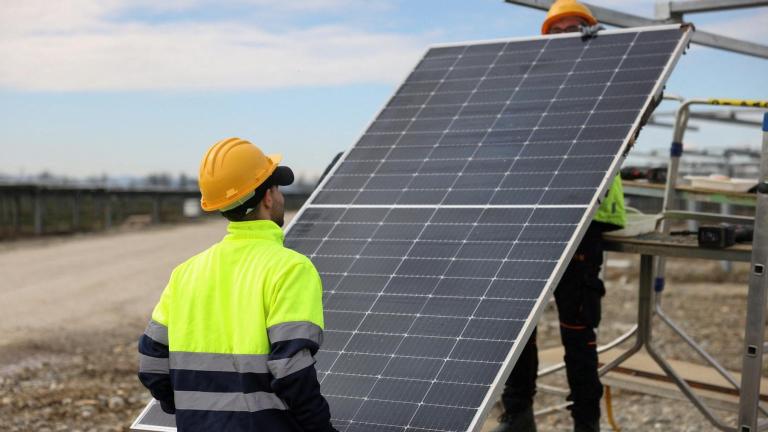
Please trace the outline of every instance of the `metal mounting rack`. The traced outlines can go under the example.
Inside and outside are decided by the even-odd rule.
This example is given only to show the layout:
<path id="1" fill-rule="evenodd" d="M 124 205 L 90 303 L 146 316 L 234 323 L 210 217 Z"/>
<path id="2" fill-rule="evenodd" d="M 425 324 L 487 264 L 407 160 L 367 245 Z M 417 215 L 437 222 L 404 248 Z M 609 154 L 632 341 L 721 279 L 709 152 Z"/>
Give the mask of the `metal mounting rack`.
<path id="1" fill-rule="evenodd" d="M 620 27 L 634 27 L 658 25 L 683 22 L 683 14 L 718 11 L 752 7 L 768 6 L 768 0 L 688 0 L 686 1 L 672 1 L 657 3 L 655 19 L 629 14 L 611 9 L 590 4 L 586 4 L 598 20 L 603 23 Z M 702 45 L 757 57 L 768 59 L 768 46 L 717 34 L 697 30 L 693 36 L 692 42 Z M 555 0 L 505 0 L 505 2 L 543 10 L 548 10 Z"/>

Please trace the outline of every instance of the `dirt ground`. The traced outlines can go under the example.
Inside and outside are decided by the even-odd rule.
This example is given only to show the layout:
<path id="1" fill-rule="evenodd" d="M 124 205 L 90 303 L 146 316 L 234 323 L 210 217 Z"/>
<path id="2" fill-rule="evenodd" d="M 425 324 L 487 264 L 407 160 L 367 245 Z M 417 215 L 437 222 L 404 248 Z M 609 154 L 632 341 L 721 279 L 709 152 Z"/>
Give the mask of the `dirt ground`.
<path id="1" fill-rule="evenodd" d="M 190 256 L 204 249 L 224 235 L 226 226 L 223 220 L 214 219 L 197 223 L 127 232 L 14 242 L 0 245 L 0 402 L 0 431 L 124 431 L 148 398 L 136 379 L 136 341 L 141 333 L 173 267 Z"/>
<path id="2" fill-rule="evenodd" d="M 137 382 L 135 344 L 174 265 L 218 240 L 224 233 L 225 223 L 216 219 L 197 223 L 136 231 L 0 244 L 0 402 L 0 431 L 78 431 L 83 432 L 124 431 L 146 402 L 149 394 Z M 740 369 L 746 294 L 746 269 L 743 264 L 730 274 L 723 272 L 719 263 L 676 260 L 669 265 L 670 286 L 664 297 L 665 308 L 727 368 Z M 614 414 L 623 431 L 716 431 L 689 403 L 614 390 Z M 607 289 L 600 339 L 603 343 L 626 331 L 635 322 L 637 287 L 637 257 L 627 255 L 610 254 L 606 275 Z M 543 348 L 560 344 L 554 307 L 550 304 L 539 327 L 539 344 Z M 689 361 L 697 361 L 666 329 L 658 328 L 659 347 L 669 357 Z M 539 431 L 568 431 L 571 427 L 567 413 L 559 412 L 539 419 Z M 562 402 L 563 398 L 542 392 L 537 397 L 537 409 Z M 543 383 L 563 386 L 562 378 L 554 376 Z M 732 421 L 733 414 L 720 413 Z M 612 430 L 604 423 L 603 430 Z"/>

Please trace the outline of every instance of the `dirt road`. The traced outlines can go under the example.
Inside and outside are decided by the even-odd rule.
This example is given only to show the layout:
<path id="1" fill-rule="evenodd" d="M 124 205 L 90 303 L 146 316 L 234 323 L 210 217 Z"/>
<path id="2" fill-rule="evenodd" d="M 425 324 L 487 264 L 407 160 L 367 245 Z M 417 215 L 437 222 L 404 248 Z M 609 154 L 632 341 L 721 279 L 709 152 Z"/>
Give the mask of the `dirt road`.
<path id="1" fill-rule="evenodd" d="M 226 221 L 214 219 L 198 223 L 105 235 L 85 236 L 72 239 L 25 243 L 9 246 L 0 252 L 0 346 L 33 339 L 56 332 L 66 331 L 85 332 L 99 330 L 148 317 L 173 268 L 187 258 L 211 245 L 225 234 Z"/>

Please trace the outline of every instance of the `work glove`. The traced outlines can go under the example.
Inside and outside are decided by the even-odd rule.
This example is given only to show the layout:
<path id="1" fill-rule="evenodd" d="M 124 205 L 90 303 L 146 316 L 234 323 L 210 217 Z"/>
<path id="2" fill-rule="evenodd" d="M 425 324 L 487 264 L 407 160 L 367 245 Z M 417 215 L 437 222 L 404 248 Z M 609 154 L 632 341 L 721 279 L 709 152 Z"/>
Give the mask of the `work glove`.
<path id="1" fill-rule="evenodd" d="M 169 400 L 171 401 L 159 401 L 162 411 L 163 411 L 168 414 L 175 414 L 176 410 L 175 408 L 175 404 L 173 400 Z"/>
<path id="2" fill-rule="evenodd" d="M 592 26 L 584 25 L 580 27 L 581 35 L 584 40 L 592 38 L 597 36 L 598 32 L 605 29 L 605 27 L 599 24 L 597 24 Z"/>

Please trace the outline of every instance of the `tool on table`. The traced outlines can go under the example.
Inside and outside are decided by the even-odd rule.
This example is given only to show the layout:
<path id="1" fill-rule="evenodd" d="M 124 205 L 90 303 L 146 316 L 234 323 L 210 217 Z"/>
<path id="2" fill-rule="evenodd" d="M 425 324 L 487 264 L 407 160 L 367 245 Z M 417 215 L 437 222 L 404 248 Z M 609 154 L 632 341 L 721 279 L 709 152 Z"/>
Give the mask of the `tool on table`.
<path id="1" fill-rule="evenodd" d="M 750 226 L 725 224 L 721 224 L 716 226 L 703 226 L 698 229 L 698 243 L 700 247 L 719 249 L 729 247 L 737 243 L 745 243 L 752 242 L 753 236 L 753 227 Z"/>
<path id="2" fill-rule="evenodd" d="M 622 180 L 640 180 L 644 179 L 649 181 L 651 183 L 666 183 L 666 175 L 667 167 L 657 167 L 653 168 L 629 166 L 621 169 L 620 173 Z"/>

